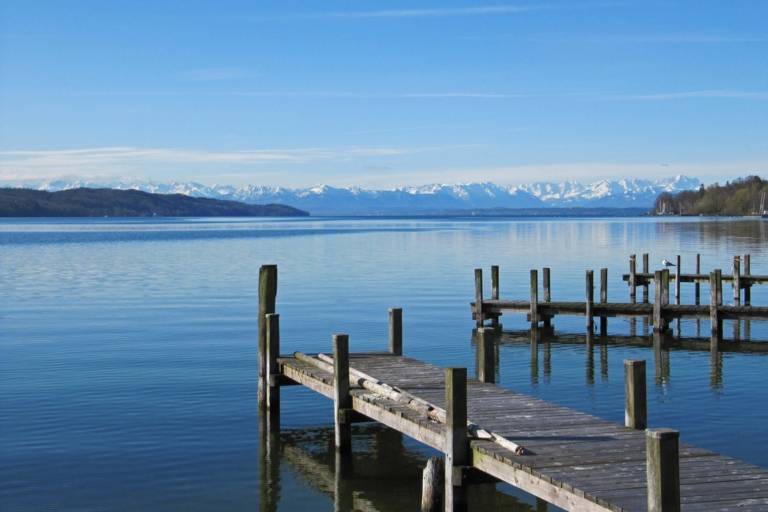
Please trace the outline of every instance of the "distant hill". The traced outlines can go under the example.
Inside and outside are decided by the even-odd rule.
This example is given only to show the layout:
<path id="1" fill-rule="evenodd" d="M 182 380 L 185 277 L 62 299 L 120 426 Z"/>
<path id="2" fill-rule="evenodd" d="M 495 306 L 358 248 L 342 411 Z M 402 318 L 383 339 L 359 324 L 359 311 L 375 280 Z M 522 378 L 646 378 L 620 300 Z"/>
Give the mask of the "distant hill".
<path id="1" fill-rule="evenodd" d="M 306 216 L 310 213 L 292 207 L 279 204 L 256 205 L 226 200 L 192 197 L 180 194 L 157 194 L 134 190 L 79 188 L 55 192 L 50 192 L 19 188 L 0 188 L 0 217 L 154 217 L 257 216 Z"/>
<path id="2" fill-rule="evenodd" d="M 653 211 L 658 215 L 748 215 L 763 214 L 768 204 L 766 197 L 768 193 L 768 181 L 756 176 L 749 176 L 728 182 L 724 185 L 715 184 L 707 187 L 701 186 L 696 190 L 684 191 L 675 194 L 669 193 L 662 193 L 657 197 Z"/>

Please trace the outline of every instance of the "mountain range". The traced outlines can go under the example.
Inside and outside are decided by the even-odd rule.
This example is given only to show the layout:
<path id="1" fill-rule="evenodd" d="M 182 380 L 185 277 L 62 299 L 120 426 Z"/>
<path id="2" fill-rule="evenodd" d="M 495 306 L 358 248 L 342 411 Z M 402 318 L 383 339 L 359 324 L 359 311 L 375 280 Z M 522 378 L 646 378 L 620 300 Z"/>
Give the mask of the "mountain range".
<path id="1" fill-rule="evenodd" d="M 73 179 L 4 184 L 0 186 L 26 187 L 50 192 L 84 187 L 91 188 L 108 188 L 166 194 L 182 194 L 187 196 L 239 201 L 251 204 L 282 204 L 309 211 L 314 215 L 366 215 L 432 213 L 462 210 L 496 209 L 578 208 L 652 208 L 658 195 L 663 192 L 673 193 L 700 188 L 701 182 L 695 178 L 679 175 L 671 178 L 656 180 L 634 179 L 602 180 L 587 184 L 572 181 L 560 182 L 538 182 L 525 185 L 504 186 L 488 182 L 459 184 L 437 184 L 381 190 L 365 189 L 358 187 L 335 187 L 324 185 L 307 188 L 291 188 L 253 185 L 241 186 L 216 185 L 210 186 L 192 182 L 176 182 L 164 183 L 126 180 L 96 181 Z"/>

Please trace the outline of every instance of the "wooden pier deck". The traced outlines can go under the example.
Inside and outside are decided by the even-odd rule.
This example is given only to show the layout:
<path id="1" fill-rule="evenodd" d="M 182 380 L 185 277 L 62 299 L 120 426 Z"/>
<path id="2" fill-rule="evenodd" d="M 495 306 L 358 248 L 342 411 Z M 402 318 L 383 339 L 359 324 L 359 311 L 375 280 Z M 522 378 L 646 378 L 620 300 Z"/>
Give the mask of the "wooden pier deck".
<path id="1" fill-rule="evenodd" d="M 592 511 L 647 511 L 646 458 L 646 434 L 593 416 L 469 378 L 467 384 L 467 420 L 525 447 L 527 454 L 520 455 L 489 440 L 470 441 L 472 467 L 567 510 Z M 679 449 L 680 492 L 683 509 L 691 511 L 768 510 L 768 470 L 709 451 L 682 444 Z M 445 408 L 445 376 L 442 368 L 411 358 L 384 353 L 349 354 L 349 367 L 372 376 L 379 381 L 418 397 L 440 408 Z M 360 414 L 397 430 L 442 452 L 446 443 L 446 426 L 403 404 L 359 387 L 351 387 L 352 409 Z M 279 357 L 278 362 L 280 374 L 329 398 L 334 398 L 333 374 L 294 357 Z"/>

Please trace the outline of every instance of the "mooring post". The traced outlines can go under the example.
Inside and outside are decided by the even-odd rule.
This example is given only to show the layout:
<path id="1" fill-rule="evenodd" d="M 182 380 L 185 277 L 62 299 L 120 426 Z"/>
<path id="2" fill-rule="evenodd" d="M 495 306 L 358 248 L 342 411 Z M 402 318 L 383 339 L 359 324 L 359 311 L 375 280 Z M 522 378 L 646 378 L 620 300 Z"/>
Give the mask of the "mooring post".
<path id="1" fill-rule="evenodd" d="M 337 450 L 344 452 L 351 452 L 351 424 L 350 419 L 352 403 L 349 380 L 349 339 L 347 334 L 334 334 L 333 339 L 334 381 L 334 408 L 335 446 Z"/>
<path id="2" fill-rule="evenodd" d="M 530 269 L 530 310 L 529 314 L 530 318 L 530 323 L 532 328 L 538 326 L 539 319 L 538 314 L 538 271 L 535 269 Z"/>
<path id="3" fill-rule="evenodd" d="M 495 300 L 499 300 L 499 266 L 494 264 L 491 268 L 491 299 Z"/>
<path id="4" fill-rule="evenodd" d="M 698 278 L 695 281 L 695 304 L 698 305 L 700 304 L 700 282 Z M 700 254 L 696 253 L 696 259 L 695 274 L 699 275 L 701 271 L 700 263 L 701 261 Z"/>
<path id="5" fill-rule="evenodd" d="M 586 295 L 585 310 L 586 328 L 591 334 L 594 330 L 593 306 L 594 302 L 594 274 L 592 270 L 586 270 Z"/>
<path id="6" fill-rule="evenodd" d="M 645 277 L 643 279 L 643 303 L 648 303 L 649 297 L 649 278 Z M 649 254 L 645 252 L 642 256 L 642 271 L 645 276 L 647 276 L 649 272 Z"/>
<path id="7" fill-rule="evenodd" d="M 544 302 L 551 302 L 551 271 L 549 267 L 545 267 L 542 269 L 543 277 L 543 296 Z M 551 318 L 548 314 L 543 317 L 543 323 L 544 327 L 551 327 Z"/>
<path id="8" fill-rule="evenodd" d="M 625 376 L 625 426 L 633 429 L 644 430 L 647 426 L 646 374 L 646 364 L 645 360 L 624 360 Z"/>
<path id="9" fill-rule="evenodd" d="M 495 362 L 493 346 L 493 330 L 483 327 L 477 329 L 477 379 L 482 382 L 491 383 L 495 383 Z"/>
<path id="10" fill-rule="evenodd" d="M 266 314 L 267 338 L 267 367 L 268 371 L 267 386 L 267 408 L 273 418 L 279 421 L 280 391 L 279 373 L 278 362 L 280 341 L 279 314 Z"/>
<path id="11" fill-rule="evenodd" d="M 751 274 L 751 258 L 750 254 L 744 254 L 744 264 L 743 273 L 747 278 L 746 282 L 744 286 L 744 305 L 747 306 L 751 305 L 751 291 L 752 283 L 750 278 Z"/>
<path id="12" fill-rule="evenodd" d="M 723 304 L 722 276 L 722 269 L 716 269 L 716 280 L 717 302 L 718 306 Z"/>
<path id="13" fill-rule="evenodd" d="M 422 491 L 420 512 L 437 512 L 441 511 L 444 475 L 443 460 L 438 457 L 430 457 L 422 473 Z"/>
<path id="14" fill-rule="evenodd" d="M 647 501 L 647 512 L 679 512 L 681 508 L 679 468 L 679 432 L 671 429 L 646 430 Z"/>
<path id="15" fill-rule="evenodd" d="M 464 468 L 470 461 L 469 445 L 467 435 L 467 373 L 466 368 L 445 368 L 446 435 L 445 454 L 445 473 L 444 510 L 448 512 L 461 511 L 466 509 L 466 496 L 463 484 Z"/>
<path id="16" fill-rule="evenodd" d="M 607 294 L 608 269 L 603 267 L 600 271 L 600 303 L 604 304 L 608 302 L 607 298 Z M 601 315 L 600 320 L 600 336 L 607 336 L 607 329 L 608 321 L 607 316 Z"/>
<path id="17" fill-rule="evenodd" d="M 679 305 L 681 302 L 681 256 L 677 254 L 676 259 L 676 266 L 675 270 L 676 274 L 675 287 L 675 303 Z"/>
<path id="18" fill-rule="evenodd" d="M 389 308 L 389 321 L 388 325 L 389 337 L 389 352 L 394 355 L 402 355 L 403 336 L 402 317 L 402 308 Z"/>
<path id="19" fill-rule="evenodd" d="M 636 302 L 636 266 L 637 262 L 635 253 L 629 256 L 629 277 L 630 299 L 631 304 Z"/>
<path id="20" fill-rule="evenodd" d="M 258 345 L 259 369 L 258 402 L 260 408 L 266 409 L 267 405 L 268 371 L 267 364 L 267 326 L 266 315 L 275 313 L 276 309 L 277 277 L 277 265 L 261 265 L 259 273 L 259 294 L 258 317 Z"/>
<path id="21" fill-rule="evenodd" d="M 722 337 L 721 327 L 721 321 L 719 315 L 717 288 L 717 279 L 718 275 L 716 270 L 711 272 L 710 273 L 710 312 L 711 334 L 712 340 L 716 342 Z"/>
<path id="22" fill-rule="evenodd" d="M 662 283 L 662 271 L 657 270 L 654 274 L 654 292 L 655 292 L 653 308 L 653 328 L 654 332 L 662 332 L 662 316 L 663 294 L 662 290 L 663 286 Z"/>
<path id="23" fill-rule="evenodd" d="M 733 259 L 732 273 L 733 281 L 732 279 L 733 295 L 733 302 L 735 306 L 740 305 L 741 286 L 740 275 L 740 256 L 736 255 Z"/>
<path id="24" fill-rule="evenodd" d="M 475 312 L 476 326 L 479 327 L 483 326 L 484 321 L 483 310 L 483 277 L 481 268 L 477 268 L 474 270 L 475 286 Z"/>

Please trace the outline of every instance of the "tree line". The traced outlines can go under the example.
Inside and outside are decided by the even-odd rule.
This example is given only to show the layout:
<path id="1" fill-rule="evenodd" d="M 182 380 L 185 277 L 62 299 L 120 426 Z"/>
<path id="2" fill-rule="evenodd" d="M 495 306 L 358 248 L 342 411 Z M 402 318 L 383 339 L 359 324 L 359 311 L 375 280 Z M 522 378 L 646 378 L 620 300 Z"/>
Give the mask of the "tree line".
<path id="1" fill-rule="evenodd" d="M 657 197 L 654 207 L 654 213 L 658 215 L 746 215 L 763 214 L 768 206 L 768 181 L 754 175 L 727 182 L 723 185 L 716 183 L 706 187 L 702 186 L 697 190 L 683 191 L 675 194 L 667 192 L 662 193 Z"/>

